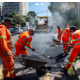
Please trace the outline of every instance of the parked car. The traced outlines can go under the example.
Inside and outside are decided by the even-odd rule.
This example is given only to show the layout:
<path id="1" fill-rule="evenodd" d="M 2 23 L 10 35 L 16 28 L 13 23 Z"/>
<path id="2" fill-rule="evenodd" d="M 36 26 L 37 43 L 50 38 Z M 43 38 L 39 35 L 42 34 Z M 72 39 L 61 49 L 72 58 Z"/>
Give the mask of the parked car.
<path id="1" fill-rule="evenodd" d="M 27 31 L 27 28 L 25 27 L 20 27 L 25 31 Z"/>
<path id="2" fill-rule="evenodd" d="M 9 31 L 11 32 L 12 36 L 16 35 L 17 33 L 18 32 L 13 29 L 15 28 L 10 28 Z"/>
<path id="3" fill-rule="evenodd" d="M 18 33 L 22 33 L 23 31 L 24 30 L 19 27 L 13 29 Z"/>

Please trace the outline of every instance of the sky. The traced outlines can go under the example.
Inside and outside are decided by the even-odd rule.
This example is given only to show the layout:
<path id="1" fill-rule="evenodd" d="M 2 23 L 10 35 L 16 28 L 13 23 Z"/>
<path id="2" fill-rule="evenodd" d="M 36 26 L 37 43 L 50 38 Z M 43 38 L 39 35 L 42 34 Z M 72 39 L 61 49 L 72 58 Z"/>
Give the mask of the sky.
<path id="1" fill-rule="evenodd" d="M 48 8 L 48 5 L 50 5 L 50 2 L 30 2 L 28 3 L 29 9 L 29 11 L 34 11 L 37 15 L 38 16 L 51 16 L 51 13 Z"/>

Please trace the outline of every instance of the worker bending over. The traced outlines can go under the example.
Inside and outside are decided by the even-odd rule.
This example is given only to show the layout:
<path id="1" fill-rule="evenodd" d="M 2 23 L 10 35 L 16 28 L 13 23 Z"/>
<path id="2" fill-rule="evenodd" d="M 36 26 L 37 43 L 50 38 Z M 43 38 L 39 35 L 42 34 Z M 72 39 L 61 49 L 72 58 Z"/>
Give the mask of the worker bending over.
<path id="1" fill-rule="evenodd" d="M 63 48 L 65 54 L 67 55 L 68 53 L 69 48 L 70 36 L 71 35 L 70 28 L 66 28 L 63 33 L 62 36 Z"/>
<path id="2" fill-rule="evenodd" d="M 65 67 L 64 69 L 63 67 L 64 71 L 67 71 L 70 67 L 72 64 L 72 63 L 78 54 L 79 52 L 80 54 L 80 30 L 79 30 L 74 26 L 73 25 L 70 29 L 70 30 L 72 33 L 72 42 L 73 48 L 68 62 L 66 66 Z"/>
<path id="3" fill-rule="evenodd" d="M 34 30 L 33 29 L 29 29 L 29 32 L 25 32 L 27 31 L 21 33 L 18 38 L 18 40 L 17 40 L 15 45 L 16 51 L 13 55 L 15 56 L 15 53 L 17 56 L 21 55 L 19 54 L 28 55 L 28 53 L 26 49 L 24 47 L 26 46 L 31 49 L 33 50 L 31 51 L 35 51 L 35 49 L 33 49 L 33 48 L 30 44 L 32 40 L 31 34 L 32 35 L 34 35 Z"/>
<path id="4" fill-rule="evenodd" d="M 58 40 L 60 44 L 61 42 L 62 30 L 59 25 L 58 27 L 57 25 L 58 31 Z"/>

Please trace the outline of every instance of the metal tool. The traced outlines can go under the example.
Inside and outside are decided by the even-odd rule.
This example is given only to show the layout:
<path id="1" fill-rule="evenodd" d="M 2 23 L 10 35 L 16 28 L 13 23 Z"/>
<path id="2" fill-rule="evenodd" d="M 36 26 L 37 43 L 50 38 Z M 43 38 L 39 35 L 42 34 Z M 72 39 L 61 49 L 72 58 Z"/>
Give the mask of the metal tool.
<path id="1" fill-rule="evenodd" d="M 8 53 L 8 55 L 12 56 L 14 58 L 20 63 L 24 66 L 25 66 L 19 58 L 14 56 L 13 55 Z"/>
<path id="2" fill-rule="evenodd" d="M 53 59 L 53 57 L 49 56 L 47 56 L 35 50 L 35 52 L 36 52 L 44 56 L 49 59 Z"/>

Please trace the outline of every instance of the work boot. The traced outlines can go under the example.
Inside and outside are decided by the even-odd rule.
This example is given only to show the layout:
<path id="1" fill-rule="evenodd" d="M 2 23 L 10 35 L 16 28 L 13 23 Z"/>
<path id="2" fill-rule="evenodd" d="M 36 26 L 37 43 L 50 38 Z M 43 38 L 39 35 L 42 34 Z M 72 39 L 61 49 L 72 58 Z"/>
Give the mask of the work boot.
<path id="1" fill-rule="evenodd" d="M 14 79 L 10 79 L 13 80 L 22 80 L 21 77 L 16 76 Z"/>
<path id="2" fill-rule="evenodd" d="M 64 68 L 66 67 L 62 66 L 61 65 L 62 70 L 61 71 L 65 73 L 67 73 L 68 70 Z"/>
<path id="3" fill-rule="evenodd" d="M 10 80 L 10 77 L 7 77 L 3 80 Z"/>

